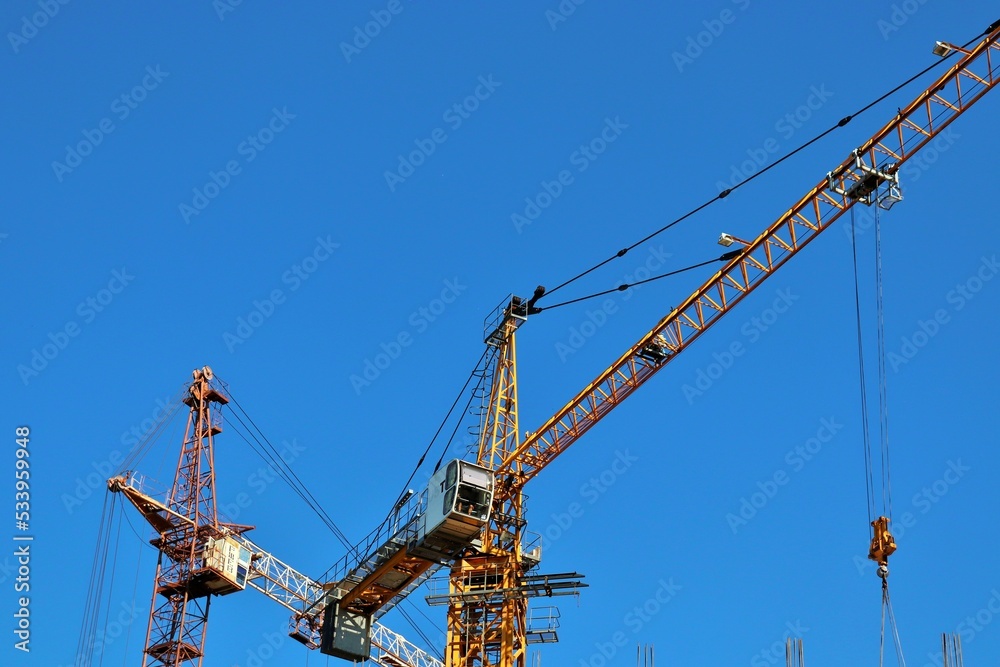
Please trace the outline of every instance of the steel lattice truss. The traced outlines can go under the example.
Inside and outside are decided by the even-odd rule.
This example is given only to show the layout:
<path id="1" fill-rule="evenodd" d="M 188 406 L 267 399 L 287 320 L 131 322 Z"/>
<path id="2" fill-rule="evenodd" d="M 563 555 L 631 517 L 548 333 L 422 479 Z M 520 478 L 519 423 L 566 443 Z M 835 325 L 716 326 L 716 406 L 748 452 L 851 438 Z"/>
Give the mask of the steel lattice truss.
<path id="1" fill-rule="evenodd" d="M 900 166 L 940 135 L 953 121 L 1000 82 L 1000 47 L 997 42 L 1000 29 L 995 24 L 987 38 L 970 51 L 951 46 L 964 55 L 959 61 L 784 214 L 676 308 L 511 453 L 496 472 L 515 475 L 521 487 L 693 341 L 789 259 L 860 201 L 847 193 L 865 193 L 868 182 L 876 186 L 894 178 Z"/>
<path id="2" fill-rule="evenodd" d="M 235 538 L 253 554 L 251 572 L 247 584 L 298 615 L 307 614 L 302 618 L 312 621 L 317 628 L 322 607 L 314 604 L 324 596 L 322 584 L 302 574 L 259 547 L 241 534 Z M 376 621 L 372 627 L 373 662 L 388 667 L 444 667 L 442 662 L 410 642 L 404 637 Z"/>

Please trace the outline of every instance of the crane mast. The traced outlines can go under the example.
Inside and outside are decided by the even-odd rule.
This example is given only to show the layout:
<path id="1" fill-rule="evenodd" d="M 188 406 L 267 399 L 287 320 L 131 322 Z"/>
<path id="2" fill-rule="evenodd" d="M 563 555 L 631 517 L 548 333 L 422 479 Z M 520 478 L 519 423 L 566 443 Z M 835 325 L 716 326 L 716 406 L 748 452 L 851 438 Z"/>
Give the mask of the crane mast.
<path id="1" fill-rule="evenodd" d="M 523 598 L 487 597 L 470 627 L 465 601 L 458 595 L 470 581 L 496 582 L 481 585 L 508 588 L 523 578 L 525 570 L 520 540 L 524 524 L 523 487 L 528 482 L 796 254 L 858 203 L 888 207 L 901 200 L 898 172 L 903 165 L 998 83 L 1000 20 L 984 31 L 985 38 L 970 50 L 939 42 L 934 53 L 944 57 L 954 50 L 963 54 L 961 59 L 759 235 L 749 243 L 724 234 L 719 243 L 741 245 L 722 268 L 668 314 L 563 407 L 522 441 L 518 437 L 515 334 L 524 318 L 517 318 L 519 299 L 512 300 L 507 319 L 486 342 L 499 347 L 488 421 L 479 449 L 479 463 L 489 463 L 495 474 L 494 516 L 484 534 L 484 553 L 465 556 L 452 567 L 451 586 L 453 595 L 448 618 L 448 667 L 524 667 L 526 607 Z"/>
<path id="2" fill-rule="evenodd" d="M 490 519 L 483 531 L 482 550 L 464 554 L 452 565 L 449 578 L 449 607 L 447 619 L 447 665 L 454 666 L 525 664 L 527 641 L 527 603 L 524 595 L 517 593 L 522 587 L 527 569 L 522 548 L 525 520 L 522 494 L 505 494 L 502 501 L 495 497 Z M 478 449 L 477 462 L 492 471 L 519 446 L 515 331 L 527 319 L 528 305 L 518 297 L 512 297 L 498 308 L 492 322 L 488 320 L 485 343 L 491 347 L 490 370 L 493 380 Z"/>
<path id="3" fill-rule="evenodd" d="M 250 586 L 294 613 L 291 636 L 312 649 L 319 647 L 312 629 L 321 627 L 323 609 L 315 604 L 327 593 L 323 585 L 300 573 L 256 545 L 243 534 L 253 527 L 219 521 L 215 500 L 214 437 L 223 431 L 220 408 L 229 402 L 225 393 L 215 386 L 211 369 L 206 366 L 193 372 L 193 381 L 183 401 L 190 409 L 180 457 L 171 490 L 162 502 L 150 493 L 137 473 L 127 473 L 108 479 L 108 490 L 124 495 L 159 535 L 151 542 L 160 551 L 142 665 L 163 665 L 202 664 L 211 595 L 227 595 Z M 371 628 L 372 661 L 386 667 L 443 667 L 442 663 L 385 626 L 375 622 Z"/>
<path id="4" fill-rule="evenodd" d="M 215 502 L 215 485 L 213 439 L 222 429 L 220 408 L 229 400 L 212 385 L 212 371 L 207 367 L 194 371 L 188 394 L 182 401 L 190 407 L 184 439 L 172 487 L 161 509 L 144 502 L 137 506 L 160 535 L 153 542 L 159 553 L 144 654 L 143 665 L 172 666 L 190 662 L 200 666 L 204 656 L 204 645 L 211 595 L 225 594 L 237 589 L 237 584 L 220 572 L 213 558 L 222 554 L 215 549 L 216 541 L 227 535 L 239 534 L 251 527 L 219 522 Z M 121 490 L 111 479 L 108 486 L 114 491 Z"/>

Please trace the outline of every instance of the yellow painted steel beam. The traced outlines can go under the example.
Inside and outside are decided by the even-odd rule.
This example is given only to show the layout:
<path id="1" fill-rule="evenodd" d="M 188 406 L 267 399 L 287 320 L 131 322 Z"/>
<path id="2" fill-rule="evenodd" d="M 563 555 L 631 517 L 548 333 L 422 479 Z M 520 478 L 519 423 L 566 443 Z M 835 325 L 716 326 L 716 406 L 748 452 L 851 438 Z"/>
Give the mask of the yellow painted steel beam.
<path id="1" fill-rule="evenodd" d="M 961 50 L 962 58 L 849 157 L 793 206 L 655 326 L 601 374 L 528 437 L 497 467 L 498 478 L 506 476 L 509 483 L 499 485 L 497 501 L 510 497 L 632 393 L 806 245 L 858 202 L 839 193 L 870 177 L 871 172 L 857 168 L 858 157 L 870 168 L 881 169 L 886 177 L 894 173 L 1000 81 L 1000 21 L 972 50 Z M 641 356 L 651 343 L 659 343 L 670 351 L 666 359 L 658 362 Z"/>
<path id="2" fill-rule="evenodd" d="M 340 606 L 353 612 L 370 615 L 388 603 L 412 582 L 419 577 L 435 563 L 427 559 L 411 555 L 403 547 L 346 593 L 339 601 Z M 379 581 L 388 574 L 398 575 L 400 579 L 393 579 L 394 586 L 388 587 Z"/>

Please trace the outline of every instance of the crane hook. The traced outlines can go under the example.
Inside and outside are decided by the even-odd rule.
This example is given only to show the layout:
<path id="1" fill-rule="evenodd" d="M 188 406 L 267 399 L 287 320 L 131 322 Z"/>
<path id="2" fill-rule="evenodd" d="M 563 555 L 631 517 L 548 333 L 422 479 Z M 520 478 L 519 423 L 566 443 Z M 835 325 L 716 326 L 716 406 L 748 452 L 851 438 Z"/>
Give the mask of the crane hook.
<path id="1" fill-rule="evenodd" d="M 870 524 L 874 530 L 868 558 L 878 563 L 878 576 L 885 583 L 888 576 L 888 557 L 894 553 L 897 548 L 893 537 L 888 528 L 889 520 L 886 516 L 880 516 Z"/>

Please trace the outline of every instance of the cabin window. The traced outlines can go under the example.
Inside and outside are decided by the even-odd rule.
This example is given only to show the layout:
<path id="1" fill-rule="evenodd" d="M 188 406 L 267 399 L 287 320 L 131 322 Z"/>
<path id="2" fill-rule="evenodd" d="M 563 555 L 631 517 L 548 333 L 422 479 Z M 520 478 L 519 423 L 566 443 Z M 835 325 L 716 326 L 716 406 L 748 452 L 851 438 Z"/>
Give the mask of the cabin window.
<path id="1" fill-rule="evenodd" d="M 455 487 L 450 487 L 445 494 L 443 506 L 443 514 L 446 516 L 453 512 L 456 492 Z"/>
<path id="2" fill-rule="evenodd" d="M 477 488 L 473 486 L 461 484 L 458 488 L 458 496 L 455 510 L 468 516 L 480 519 L 486 519 L 488 515 L 489 509 L 488 503 L 489 495 L 485 490 Z"/>

